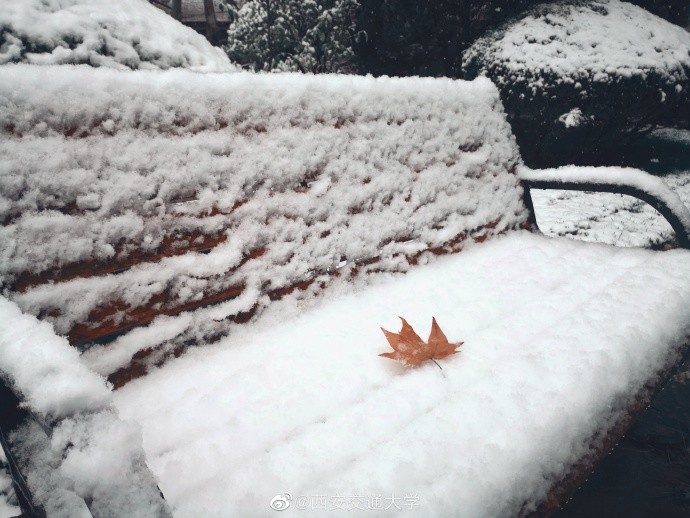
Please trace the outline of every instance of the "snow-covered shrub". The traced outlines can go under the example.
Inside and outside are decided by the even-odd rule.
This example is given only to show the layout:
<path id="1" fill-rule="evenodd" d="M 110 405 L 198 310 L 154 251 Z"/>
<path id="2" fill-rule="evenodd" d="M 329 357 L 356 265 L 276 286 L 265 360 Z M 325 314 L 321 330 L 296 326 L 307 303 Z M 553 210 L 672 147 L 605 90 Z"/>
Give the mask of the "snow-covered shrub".
<path id="1" fill-rule="evenodd" d="M 607 159 L 614 146 L 628 143 L 658 125 L 686 125 L 690 111 L 690 33 L 651 14 L 640 8 L 618 0 L 577 0 L 564 3 L 542 5 L 475 42 L 464 54 L 463 71 L 468 78 L 486 74 L 497 86 L 524 158 L 530 165 L 547 165 Z"/>
<path id="2" fill-rule="evenodd" d="M 214 71 L 234 70 L 227 57 L 221 50 L 213 47 L 201 36 L 143 0 L 4 0 L 0 9 L 0 64 L 17 62 L 39 64 L 85 64 L 125 69 L 182 67 Z"/>
<path id="3" fill-rule="evenodd" d="M 361 7 L 357 19 L 357 38 L 354 47 L 358 67 L 361 73 L 383 74 L 391 76 L 434 76 L 461 77 L 462 52 L 487 31 L 516 16 L 526 9 L 544 1 L 536 0 L 441 0 L 412 2 L 408 0 L 359 0 Z M 639 5 L 672 22 L 681 25 L 687 25 L 690 5 L 687 0 L 632 0 L 632 4 Z M 549 3 L 559 3 L 553 0 Z"/>
<path id="4" fill-rule="evenodd" d="M 225 49 L 232 60 L 255 70 L 276 70 L 323 73 L 354 72 L 352 44 L 354 29 L 354 16 L 358 7 L 358 0 L 250 0 L 242 6 L 228 31 L 228 42 Z"/>
<path id="5" fill-rule="evenodd" d="M 197 74 L 183 70 L 123 72 L 85 67 L 39 67 L 16 65 L 0 67 L 0 117 L 2 121 L 0 194 L 0 275 L 7 286 L 22 272 L 38 273 L 86 261 L 114 261 L 138 251 L 152 254 L 174 235 L 222 235 L 227 239 L 207 254 L 195 253 L 166 258 L 158 263 L 142 263 L 118 274 L 44 285 L 11 296 L 27 311 L 48 316 L 63 334 L 77 322 L 85 322 L 93 309 L 119 300 L 135 308 L 162 294 L 178 305 L 233 286 L 244 285 L 249 309 L 266 293 L 338 268 L 354 268 L 357 260 L 380 258 L 371 268 L 399 272 L 411 267 L 407 259 L 449 243 L 462 244 L 481 228 L 491 235 L 520 226 L 527 218 L 514 168 L 520 159 L 495 88 L 487 79 L 468 82 L 445 79 L 402 79 L 300 74 Z"/>

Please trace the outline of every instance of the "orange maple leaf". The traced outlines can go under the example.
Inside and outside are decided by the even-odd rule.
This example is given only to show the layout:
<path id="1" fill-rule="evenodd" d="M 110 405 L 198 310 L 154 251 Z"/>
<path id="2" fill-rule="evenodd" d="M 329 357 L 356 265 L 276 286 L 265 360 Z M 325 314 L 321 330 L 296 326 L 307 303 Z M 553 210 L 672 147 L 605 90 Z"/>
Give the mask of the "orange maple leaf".
<path id="1" fill-rule="evenodd" d="M 434 318 L 432 318 L 432 325 L 429 337 L 426 343 L 418 336 L 410 324 L 404 318 L 399 317 L 402 321 L 402 328 L 400 333 L 393 333 L 381 328 L 394 352 L 381 353 L 380 356 L 400 361 L 407 366 L 416 366 L 427 360 L 431 360 L 438 365 L 437 360 L 458 352 L 458 348 L 465 342 L 450 343 Z"/>

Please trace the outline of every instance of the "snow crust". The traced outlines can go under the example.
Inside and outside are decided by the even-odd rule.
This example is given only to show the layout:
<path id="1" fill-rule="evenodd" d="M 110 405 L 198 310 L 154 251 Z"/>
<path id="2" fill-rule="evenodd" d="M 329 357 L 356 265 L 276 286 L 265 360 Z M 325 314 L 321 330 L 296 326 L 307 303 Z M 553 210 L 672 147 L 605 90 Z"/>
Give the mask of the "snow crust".
<path id="1" fill-rule="evenodd" d="M 84 63 L 89 65 L 125 69 L 163 69 L 181 67 L 207 71 L 231 71 L 236 69 L 222 50 L 214 47 L 201 35 L 178 22 L 144 0 L 4 0 L 0 16 L 0 64 L 19 62 L 43 65 Z"/>
<path id="2" fill-rule="evenodd" d="M 127 72 L 81 67 L 35 67 L 19 64 L 0 69 L 0 118 L 5 122 L 1 141 L 0 216 L 7 222 L 0 230 L 0 274 L 6 286 L 21 272 L 38 273 L 82 261 L 126 257 L 135 250 L 156 251 L 165 237 L 176 233 L 227 234 L 227 241 L 209 253 L 172 257 L 155 264 L 142 264 L 120 274 L 43 286 L 10 296 L 29 314 L 48 314 L 57 309 L 61 315 L 48 317 L 60 334 L 86 318 L 95 307 L 119 299 L 134 307 L 159 294 L 167 292 L 176 303 L 197 300 L 203 293 L 241 284 L 256 295 L 359 260 L 379 256 L 376 269 L 403 271 L 410 267 L 404 258 L 487 226 L 489 236 L 517 227 L 527 219 L 515 170 L 519 156 L 494 86 L 486 78 L 468 82 L 438 79 L 250 74 L 196 74 L 185 70 Z M 242 262 L 256 249 L 266 250 L 261 257 Z"/>
<path id="3" fill-rule="evenodd" d="M 275 515 L 268 502 L 289 491 L 293 498 L 284 515 L 322 515 L 321 502 L 329 509 L 358 502 L 397 497 L 399 506 L 415 501 L 414 512 L 427 516 L 508 516 L 533 509 L 555 480 L 589 449 L 593 434 L 607 428 L 643 385 L 668 362 L 690 331 L 690 252 L 679 250 L 661 253 L 581 243 L 515 232 L 456 255 L 444 257 L 405 274 L 334 298 L 307 312 L 287 301 L 277 302 L 256 322 L 239 328 L 223 342 L 195 350 L 114 393 L 119 412 L 143 425 L 146 455 L 176 516 Z M 389 348 L 378 326 L 398 331 L 397 315 L 405 316 L 424 337 L 434 315 L 450 340 L 464 340 L 460 353 L 442 361 L 443 371 L 432 363 L 413 370 L 376 355 Z M 383 516 L 399 515 L 395 507 L 376 510 Z"/>
<path id="4" fill-rule="evenodd" d="M 29 420 L 11 433 L 10 440 L 13 451 L 25 469 L 28 484 L 38 503 L 44 506 L 49 517 L 91 516 L 83 501 L 88 501 L 96 516 L 166 516 L 167 511 L 159 496 L 156 484 L 145 464 L 140 427 L 134 423 L 121 421 L 112 406 L 112 395 L 104 380 L 81 363 L 78 351 L 63 338 L 55 335 L 50 325 L 22 313 L 16 305 L 0 296 L 0 374 L 21 397 L 23 403 L 37 420 Z"/>
<path id="5" fill-rule="evenodd" d="M 574 2 L 548 7 L 548 14 L 536 9 L 526 17 L 509 25 L 500 38 L 481 38 L 468 49 L 464 56 L 466 62 L 475 59 L 505 67 L 507 76 L 513 74 L 511 81 L 521 80 L 534 81 L 534 87 L 539 88 L 545 74 L 555 74 L 571 84 L 581 77 L 604 83 L 617 81 L 619 77 L 638 77 L 644 79 L 651 70 L 680 89 L 686 88 L 690 79 L 687 75 L 690 65 L 690 32 L 629 3 L 616 0 L 595 0 L 586 2 Z"/>

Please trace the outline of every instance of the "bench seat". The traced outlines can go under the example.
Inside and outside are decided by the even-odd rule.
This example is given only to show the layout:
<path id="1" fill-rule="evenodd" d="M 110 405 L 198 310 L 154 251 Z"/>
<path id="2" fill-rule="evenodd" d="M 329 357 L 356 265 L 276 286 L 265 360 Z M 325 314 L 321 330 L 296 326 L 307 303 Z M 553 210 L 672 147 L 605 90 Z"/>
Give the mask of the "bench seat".
<path id="1" fill-rule="evenodd" d="M 291 507 L 310 510 L 316 515 L 326 507 L 377 505 L 379 495 L 392 516 L 400 508 L 413 507 L 424 516 L 505 516 L 533 511 L 574 465 L 596 451 L 605 436 L 677 357 L 690 331 L 690 252 L 679 249 L 663 253 L 582 243 L 517 232 L 413 269 L 404 276 L 381 277 L 369 286 L 353 286 L 307 310 L 288 300 L 277 302 L 254 322 L 237 328 L 222 342 L 195 350 L 115 392 L 115 403 L 122 417 L 142 424 L 147 460 L 176 516 L 274 515 L 268 504 L 275 495 L 291 492 Z M 434 315 L 451 341 L 465 341 L 460 353 L 440 362 L 442 370 L 432 363 L 410 369 L 377 355 L 389 348 L 378 326 L 397 332 L 397 315 L 405 316 L 424 338 Z"/>

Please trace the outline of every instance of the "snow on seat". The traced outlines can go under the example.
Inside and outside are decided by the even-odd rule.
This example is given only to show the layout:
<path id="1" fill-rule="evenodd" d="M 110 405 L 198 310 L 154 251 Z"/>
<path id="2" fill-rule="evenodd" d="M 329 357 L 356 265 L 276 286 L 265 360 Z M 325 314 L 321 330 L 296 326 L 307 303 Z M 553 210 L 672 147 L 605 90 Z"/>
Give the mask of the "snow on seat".
<path id="1" fill-rule="evenodd" d="M 289 492 L 292 499 L 285 515 L 322 514 L 324 508 L 363 509 L 381 504 L 380 515 L 399 515 L 395 505 L 424 516 L 507 516 L 534 509 L 556 481 L 596 445 L 596 437 L 611 426 L 651 378 L 675 358 L 690 331 L 690 252 L 679 250 L 661 253 L 574 242 L 518 232 L 471 248 L 366 287 L 355 287 L 303 312 L 288 301 L 277 302 L 255 322 L 242 327 L 221 342 L 195 350 L 117 391 L 114 398 L 121 415 L 142 424 L 147 458 L 176 516 L 272 516 L 271 499 Z M 389 348 L 379 328 L 398 329 L 397 314 L 408 318 L 423 337 L 434 315 L 451 341 L 464 340 L 460 353 L 442 361 L 443 371 L 432 363 L 411 370 L 377 355 Z"/>

